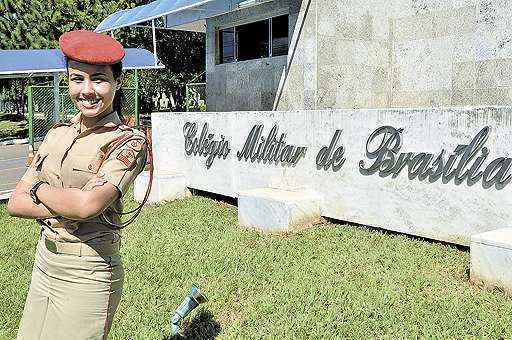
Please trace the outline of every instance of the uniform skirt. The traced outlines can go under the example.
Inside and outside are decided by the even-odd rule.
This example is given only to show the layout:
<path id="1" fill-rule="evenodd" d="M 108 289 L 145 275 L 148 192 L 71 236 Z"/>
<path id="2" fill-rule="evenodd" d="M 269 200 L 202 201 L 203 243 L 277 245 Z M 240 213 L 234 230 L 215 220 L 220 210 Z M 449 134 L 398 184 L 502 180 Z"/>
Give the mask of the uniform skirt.
<path id="1" fill-rule="evenodd" d="M 80 256 L 64 254 L 56 254 L 47 249 L 42 236 L 38 242 L 34 266 L 29 290 L 18 332 L 17 339 L 29 340 L 40 339 L 106 339 L 111 326 L 114 314 L 121 298 L 124 275 L 124 271 L 120 255 L 110 256 Z"/>

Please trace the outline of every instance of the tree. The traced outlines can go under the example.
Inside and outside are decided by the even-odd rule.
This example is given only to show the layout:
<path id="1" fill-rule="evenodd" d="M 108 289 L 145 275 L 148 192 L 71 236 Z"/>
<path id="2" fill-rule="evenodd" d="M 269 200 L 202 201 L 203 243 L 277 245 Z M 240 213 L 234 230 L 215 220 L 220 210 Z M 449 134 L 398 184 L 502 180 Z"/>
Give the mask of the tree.
<path id="1" fill-rule="evenodd" d="M 116 1 L 100 0 L 33 0 L 29 1 L 17 0 L 3 0 L 0 4 L 0 49 L 25 49 L 32 48 L 37 49 L 58 47 L 58 38 L 64 32 L 76 29 L 94 29 L 101 20 L 117 10 L 133 7 L 136 3 L 125 0 Z"/>
<path id="2" fill-rule="evenodd" d="M 176 101 L 177 105 L 176 110 L 185 111 L 185 85 L 197 78 L 204 72 L 205 62 L 205 38 L 203 33 L 177 31 L 162 29 L 156 31 L 157 45 L 157 55 L 160 61 L 165 65 L 165 69 L 161 70 L 145 70 L 140 73 L 141 98 L 142 112 L 149 112 L 151 109 L 151 99 L 157 92 L 164 93 L 168 96 L 171 95 Z M 125 28 L 116 33 L 116 38 L 123 42 L 126 46 L 144 48 L 153 51 L 151 35 L 151 29 L 136 27 L 132 28 Z"/>

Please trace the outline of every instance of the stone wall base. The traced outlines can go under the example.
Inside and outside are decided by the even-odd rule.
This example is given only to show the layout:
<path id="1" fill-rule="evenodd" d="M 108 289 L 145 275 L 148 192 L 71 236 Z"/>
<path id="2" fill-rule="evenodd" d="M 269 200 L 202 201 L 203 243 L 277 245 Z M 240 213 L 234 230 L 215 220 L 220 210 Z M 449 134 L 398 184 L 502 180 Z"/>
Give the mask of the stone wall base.
<path id="1" fill-rule="evenodd" d="M 504 228 L 473 235 L 471 238 L 470 251 L 471 262 L 470 269 L 470 280 L 475 283 L 493 287 L 498 287 L 510 294 L 512 293 L 512 228 Z"/>
<path id="2" fill-rule="evenodd" d="M 191 195 L 186 185 L 186 179 L 184 175 L 177 173 L 155 172 L 153 176 L 152 188 L 147 203 L 156 203 L 178 199 L 187 197 Z M 149 171 L 143 171 L 136 179 L 134 183 L 134 199 L 141 203 L 145 195 L 149 180 Z"/>
<path id="3" fill-rule="evenodd" d="M 289 231 L 310 225 L 321 220 L 321 216 L 320 201 L 318 196 L 309 192 L 299 191 L 291 191 L 279 189 L 267 188 L 259 188 L 240 192 L 238 198 L 238 222 L 241 226 L 260 229 L 266 231 Z"/>

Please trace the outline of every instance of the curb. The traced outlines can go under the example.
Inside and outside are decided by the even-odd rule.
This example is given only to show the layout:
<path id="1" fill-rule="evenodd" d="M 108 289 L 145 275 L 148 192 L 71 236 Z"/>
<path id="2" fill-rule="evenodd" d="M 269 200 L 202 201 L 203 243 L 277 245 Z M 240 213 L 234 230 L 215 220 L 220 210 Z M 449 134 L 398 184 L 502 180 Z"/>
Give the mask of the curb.
<path id="1" fill-rule="evenodd" d="M 11 195 L 14 190 L 15 189 L 10 189 L 12 190 L 8 190 L 0 191 L 0 201 L 8 200 L 9 199 Z"/>
<path id="2" fill-rule="evenodd" d="M 22 138 L 24 139 L 14 139 L 3 141 L 0 142 L 1 147 L 2 146 L 11 145 L 17 145 L 26 144 L 28 143 L 28 139 L 26 138 Z"/>

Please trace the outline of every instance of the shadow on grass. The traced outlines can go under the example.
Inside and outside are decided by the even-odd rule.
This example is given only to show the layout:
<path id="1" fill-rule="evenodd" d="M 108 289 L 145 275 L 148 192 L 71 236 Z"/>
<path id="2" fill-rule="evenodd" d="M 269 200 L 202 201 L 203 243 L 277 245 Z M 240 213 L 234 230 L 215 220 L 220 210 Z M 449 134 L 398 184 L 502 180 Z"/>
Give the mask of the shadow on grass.
<path id="1" fill-rule="evenodd" d="M 209 192 L 197 189 L 192 188 L 188 188 L 194 196 L 200 196 L 215 200 L 216 201 L 230 205 L 236 207 L 238 204 L 237 199 L 235 198 L 219 194 Z"/>
<path id="2" fill-rule="evenodd" d="M 165 336 L 163 340 L 185 339 L 215 339 L 219 334 L 221 329 L 220 324 L 214 317 L 213 313 L 207 310 L 203 310 L 192 318 L 193 319 L 184 320 L 182 327 L 182 335 L 177 337 L 173 338 L 169 335 Z"/>

